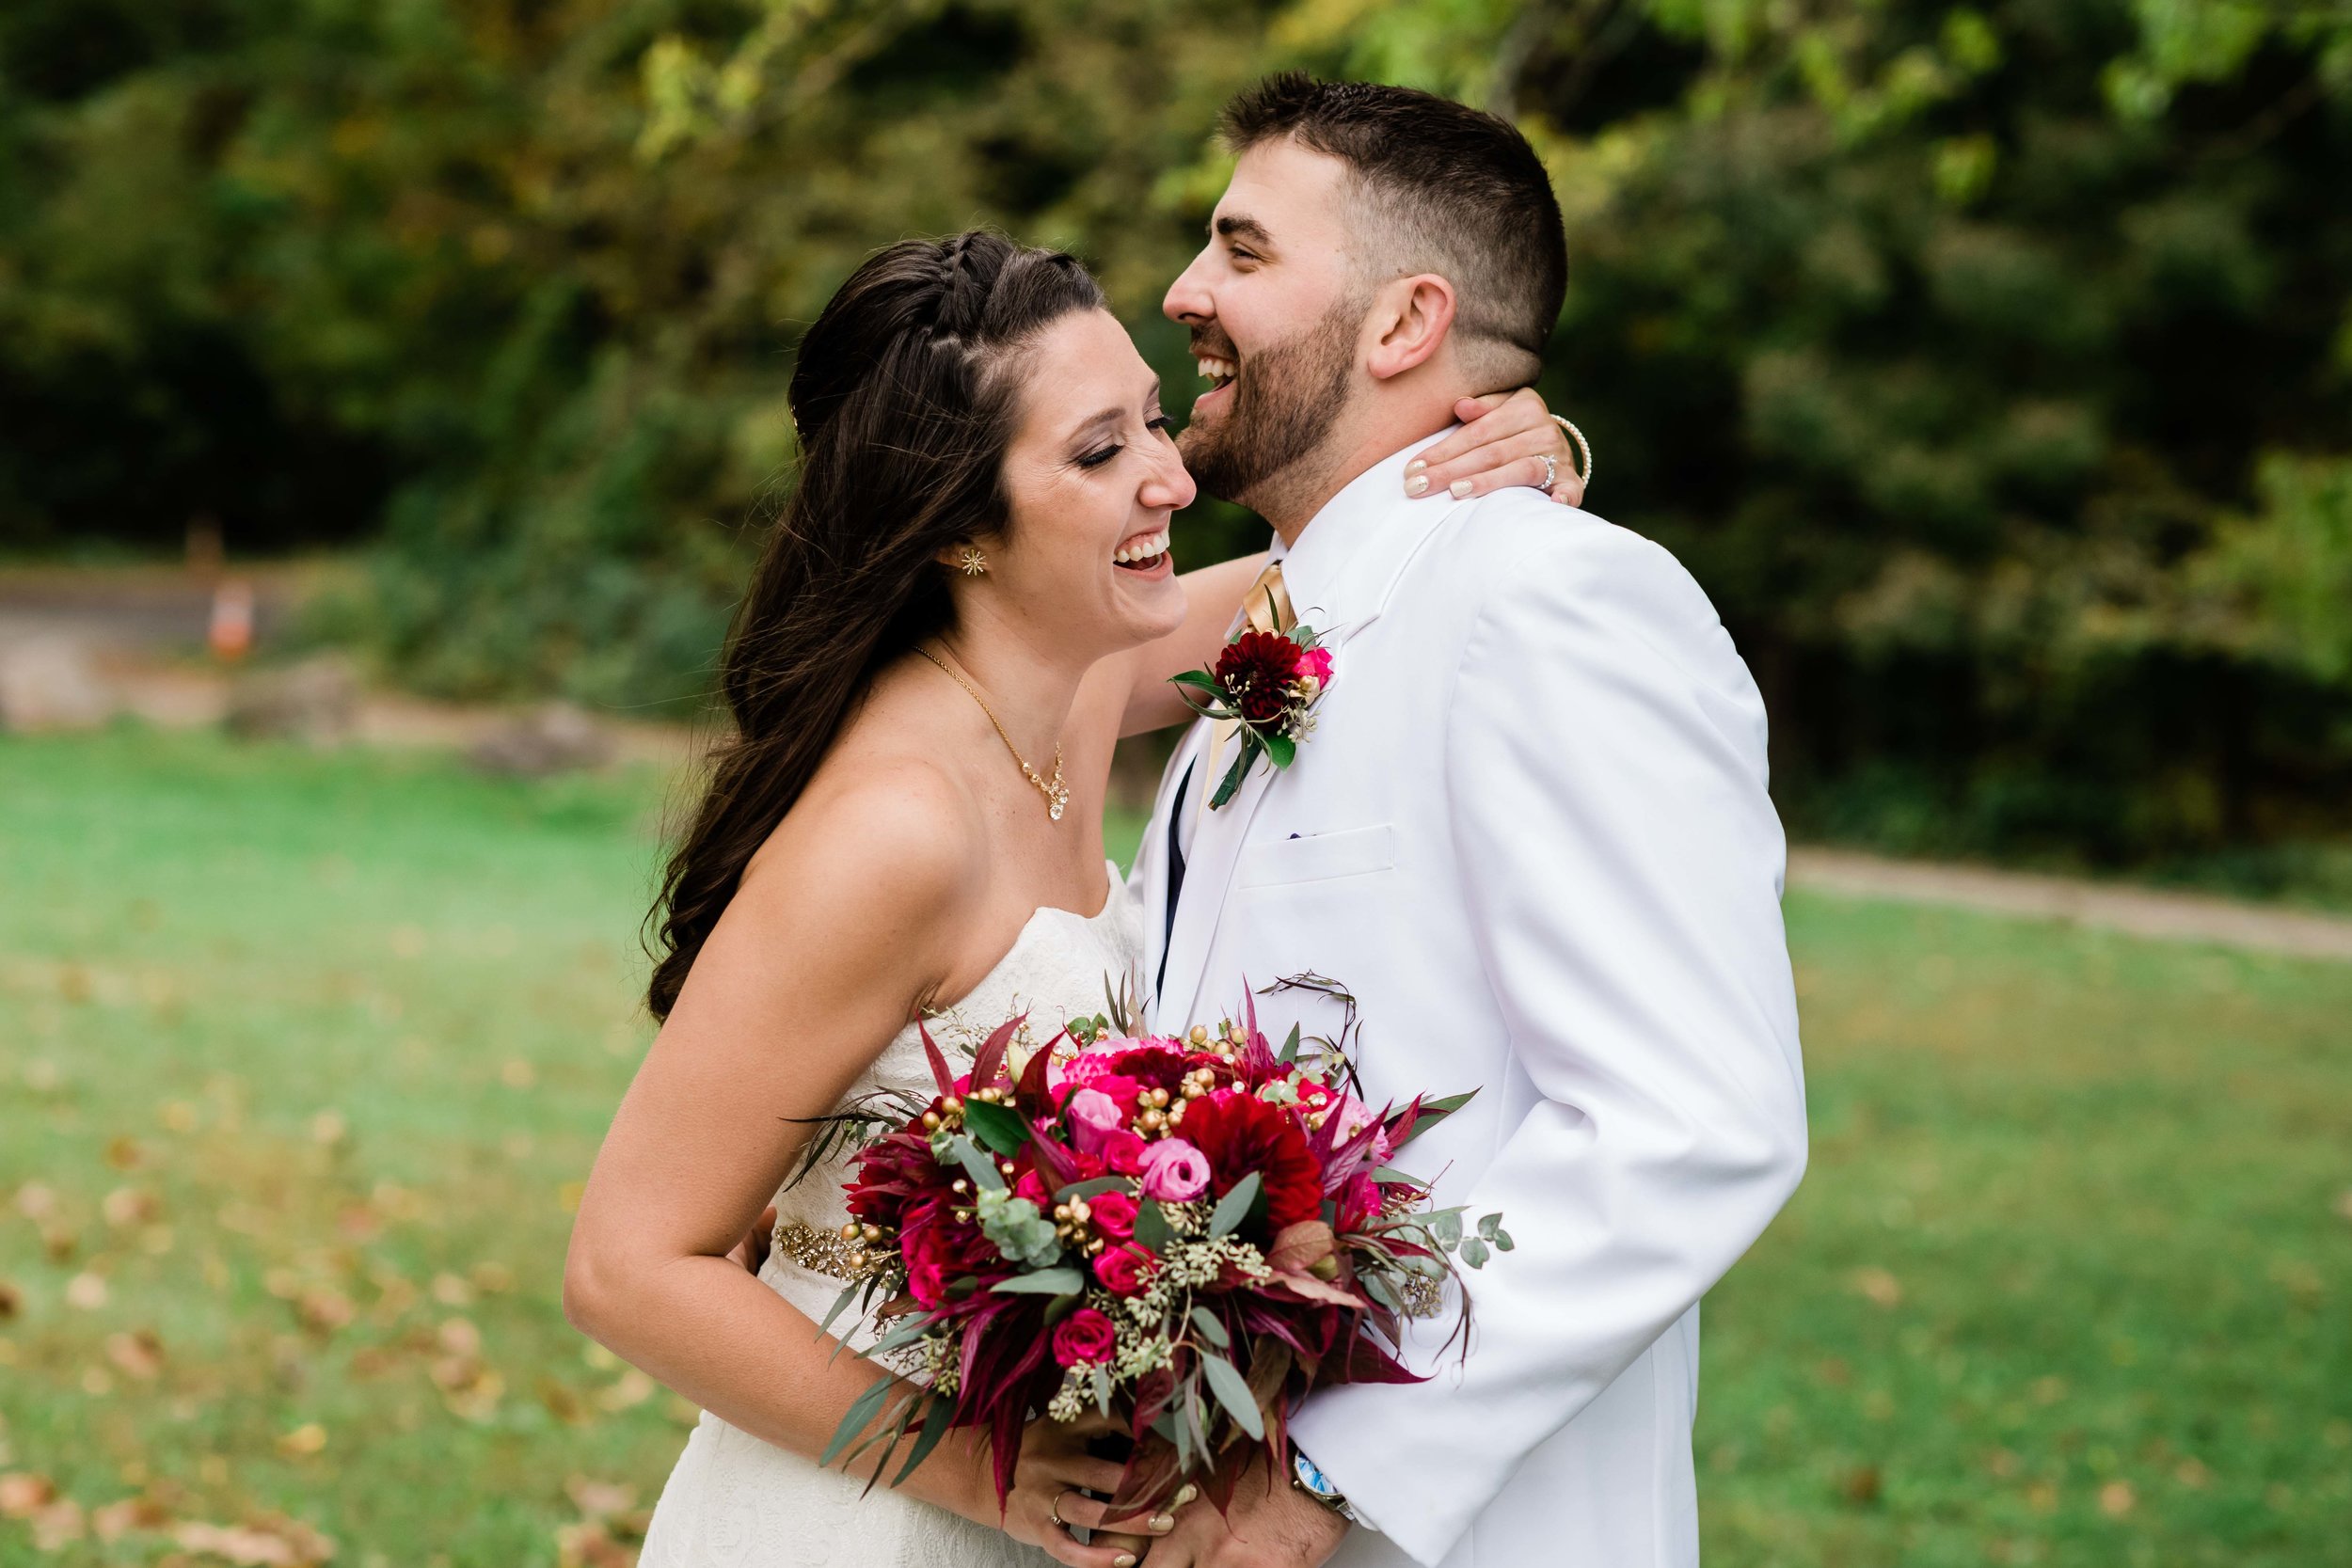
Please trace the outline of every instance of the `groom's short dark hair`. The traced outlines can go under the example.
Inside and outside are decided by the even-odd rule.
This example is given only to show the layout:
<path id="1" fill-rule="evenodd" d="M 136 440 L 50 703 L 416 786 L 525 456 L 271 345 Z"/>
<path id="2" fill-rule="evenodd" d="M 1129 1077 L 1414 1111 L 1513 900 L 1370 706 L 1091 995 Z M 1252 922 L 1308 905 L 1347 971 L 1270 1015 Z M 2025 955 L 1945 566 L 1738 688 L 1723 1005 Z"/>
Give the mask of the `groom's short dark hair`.
<path id="1" fill-rule="evenodd" d="M 1457 293 L 1455 333 L 1468 365 L 1503 386 L 1532 381 L 1563 304 L 1566 270 L 1564 223 L 1547 172 L 1526 137 L 1504 119 L 1429 93 L 1380 84 L 1321 82 L 1297 71 L 1269 77 L 1232 99 L 1222 117 L 1223 136 L 1235 153 L 1283 135 L 1349 165 L 1364 205 L 1361 261 L 1392 277 L 1428 271 L 1448 277 Z"/>

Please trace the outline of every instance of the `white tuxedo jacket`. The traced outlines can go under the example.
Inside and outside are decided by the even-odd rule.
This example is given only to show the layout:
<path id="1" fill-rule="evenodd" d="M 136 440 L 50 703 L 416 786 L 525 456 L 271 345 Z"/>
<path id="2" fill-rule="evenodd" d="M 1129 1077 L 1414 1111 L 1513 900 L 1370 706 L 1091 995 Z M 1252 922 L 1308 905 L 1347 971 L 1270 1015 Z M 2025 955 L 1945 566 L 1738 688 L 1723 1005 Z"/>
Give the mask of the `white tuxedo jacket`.
<path id="1" fill-rule="evenodd" d="M 1414 1323 L 1405 1354 L 1428 1383 L 1330 1388 L 1306 1402 L 1292 1434 L 1380 1531 L 1350 1530 L 1337 1568 L 1683 1568 L 1698 1559 L 1691 1440 L 1698 1365 L 1696 1303 L 1773 1217 L 1803 1174 L 1805 1131 L 1797 1021 L 1779 905 L 1786 846 L 1766 789 L 1766 717 L 1750 675 L 1700 589 L 1663 548 L 1525 488 L 1471 500 L 1404 498 L 1401 471 L 1421 442 L 1359 477 L 1320 512 L 1285 560 L 1285 582 L 1301 619 L 1330 634 L 1334 677 L 1294 767 L 1277 775 L 1262 761 L 1233 800 L 1198 819 L 1169 925 L 1172 808 L 1197 811 L 1204 724 L 1177 748 L 1136 869 L 1150 920 L 1154 1023 L 1165 1031 L 1240 1014 L 1244 989 L 1311 972 L 1342 983 L 1362 1005 L 1358 1057 L 1372 1104 L 1479 1088 L 1470 1105 L 1416 1139 L 1395 1163 L 1436 1184 L 1438 1202 L 1501 1212 L 1517 1248 L 1465 1275 L 1476 1330 L 1467 1364 L 1434 1354 L 1449 1320 Z M 1335 1033 L 1337 1005 L 1296 990 L 1258 1001 L 1268 1035 Z"/>

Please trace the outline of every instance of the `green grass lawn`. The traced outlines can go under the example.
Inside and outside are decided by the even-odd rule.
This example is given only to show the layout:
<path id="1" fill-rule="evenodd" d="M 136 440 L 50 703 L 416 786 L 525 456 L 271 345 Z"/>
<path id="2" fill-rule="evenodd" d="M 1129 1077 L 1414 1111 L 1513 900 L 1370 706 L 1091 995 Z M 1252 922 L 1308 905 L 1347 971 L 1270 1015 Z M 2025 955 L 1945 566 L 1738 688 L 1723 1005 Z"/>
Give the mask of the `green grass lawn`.
<path id="1" fill-rule="evenodd" d="M 474 780 L 428 756 L 233 749 L 215 739 L 122 731 L 93 738 L 0 742 L 0 1565 L 289 1560 L 315 1528 L 349 1565 L 505 1567 L 609 1561 L 680 1444 L 689 1411 L 570 1333 L 557 1305 L 569 1200 L 648 1032 L 634 1003 L 662 785 L 645 775 L 526 784 Z M 1952 914 L 1795 897 L 1788 906 L 1805 1015 L 1815 1137 L 1812 1174 L 1788 1213 L 1708 1302 L 1698 1463 L 1712 1565 L 2352 1564 L 2352 972 Z"/>

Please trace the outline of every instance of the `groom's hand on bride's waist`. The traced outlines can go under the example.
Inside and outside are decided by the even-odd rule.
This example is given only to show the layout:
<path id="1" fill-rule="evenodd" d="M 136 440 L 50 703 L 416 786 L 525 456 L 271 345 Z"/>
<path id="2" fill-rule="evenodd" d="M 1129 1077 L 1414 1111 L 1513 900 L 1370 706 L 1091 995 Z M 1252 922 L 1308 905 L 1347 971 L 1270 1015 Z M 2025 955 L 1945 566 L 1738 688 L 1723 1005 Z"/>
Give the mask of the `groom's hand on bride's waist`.
<path id="1" fill-rule="evenodd" d="M 1172 1530 L 1153 1544 L 1141 1568 L 1318 1568 L 1336 1552 L 1350 1527 L 1346 1520 L 1288 1482 L 1287 1474 L 1270 1478 L 1262 1453 L 1244 1465 L 1226 1515 L 1204 1504 L 1181 1511 Z"/>

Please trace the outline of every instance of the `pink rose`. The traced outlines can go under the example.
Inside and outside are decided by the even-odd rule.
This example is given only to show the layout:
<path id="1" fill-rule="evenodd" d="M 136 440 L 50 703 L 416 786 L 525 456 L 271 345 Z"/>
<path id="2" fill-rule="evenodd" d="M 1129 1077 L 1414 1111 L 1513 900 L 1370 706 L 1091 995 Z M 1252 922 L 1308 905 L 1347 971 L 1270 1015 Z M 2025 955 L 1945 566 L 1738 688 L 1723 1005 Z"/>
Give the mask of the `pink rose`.
<path id="1" fill-rule="evenodd" d="M 1131 1236 L 1137 1212 L 1136 1200 L 1126 1194 L 1115 1191 L 1101 1194 L 1088 1200 L 1091 1225 L 1099 1232 L 1111 1240 L 1123 1241 Z"/>
<path id="2" fill-rule="evenodd" d="M 1302 650 L 1297 661 L 1296 673 L 1301 675 L 1312 675 L 1320 685 L 1329 684 L 1332 667 L 1332 657 L 1328 650 L 1321 648 Z"/>
<path id="3" fill-rule="evenodd" d="M 1200 1196 L 1208 1186 L 1212 1173 L 1208 1160 L 1196 1147 L 1181 1138 L 1169 1137 L 1149 1147 L 1143 1156 L 1139 1177 L 1144 1196 L 1165 1201 L 1185 1201 Z"/>
<path id="4" fill-rule="evenodd" d="M 1034 1169 L 1022 1171 L 1011 1188 L 1015 1196 L 1027 1199 L 1038 1206 L 1041 1212 L 1050 1213 L 1053 1207 L 1052 1196 L 1041 1176 Z"/>
<path id="5" fill-rule="evenodd" d="M 1116 1339 L 1115 1329 L 1110 1320 L 1097 1309 L 1088 1307 L 1077 1310 L 1056 1328 L 1052 1343 L 1053 1353 L 1058 1364 L 1065 1367 L 1106 1361 L 1113 1354 Z"/>
<path id="6" fill-rule="evenodd" d="M 1090 1087 L 1082 1087 L 1073 1092 L 1064 1109 L 1075 1147 L 1084 1152 L 1098 1153 L 1103 1150 L 1109 1133 L 1123 1129 L 1125 1118 L 1117 1101 L 1108 1095 Z"/>
<path id="7" fill-rule="evenodd" d="M 1095 1276 L 1104 1289 L 1119 1296 L 1127 1297 L 1139 1293 L 1144 1288 L 1147 1276 L 1153 1260 L 1151 1255 L 1138 1245 L 1130 1243 L 1107 1248 L 1094 1259 Z"/>

